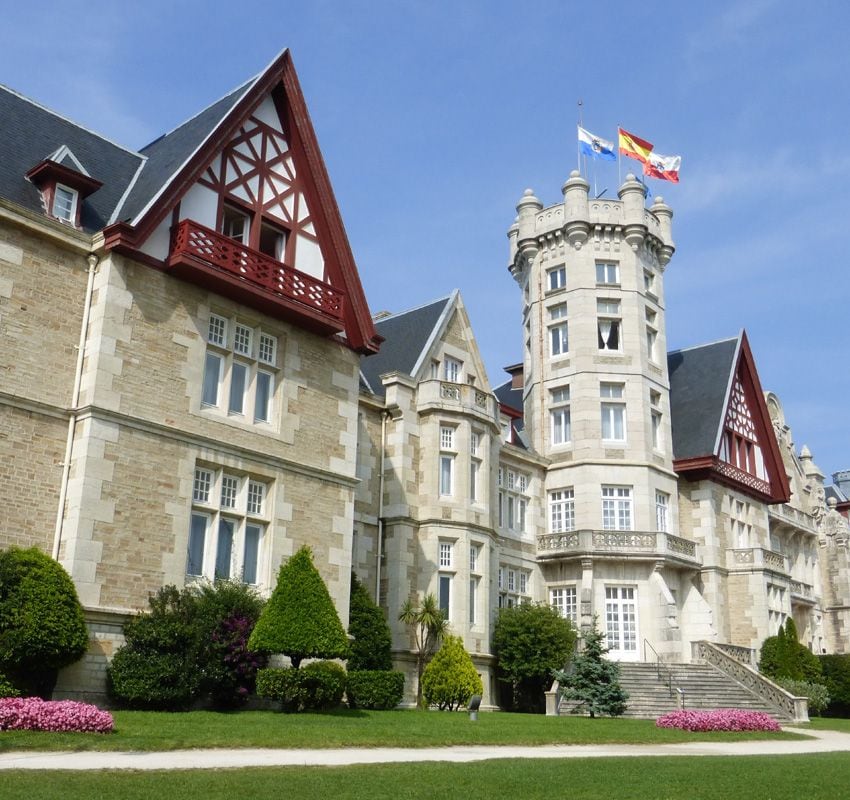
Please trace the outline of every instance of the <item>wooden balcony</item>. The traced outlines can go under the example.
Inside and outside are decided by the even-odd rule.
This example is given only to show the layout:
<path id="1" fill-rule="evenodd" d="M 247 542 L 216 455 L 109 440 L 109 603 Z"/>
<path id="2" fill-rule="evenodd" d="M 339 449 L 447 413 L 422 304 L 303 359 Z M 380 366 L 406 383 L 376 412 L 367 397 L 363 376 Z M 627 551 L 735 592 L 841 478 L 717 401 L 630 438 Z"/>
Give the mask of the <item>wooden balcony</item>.
<path id="1" fill-rule="evenodd" d="M 324 336 L 344 331 L 343 319 L 345 296 L 344 292 L 191 220 L 183 220 L 173 230 L 167 269 L 171 274 L 276 317 L 284 319 Z"/>

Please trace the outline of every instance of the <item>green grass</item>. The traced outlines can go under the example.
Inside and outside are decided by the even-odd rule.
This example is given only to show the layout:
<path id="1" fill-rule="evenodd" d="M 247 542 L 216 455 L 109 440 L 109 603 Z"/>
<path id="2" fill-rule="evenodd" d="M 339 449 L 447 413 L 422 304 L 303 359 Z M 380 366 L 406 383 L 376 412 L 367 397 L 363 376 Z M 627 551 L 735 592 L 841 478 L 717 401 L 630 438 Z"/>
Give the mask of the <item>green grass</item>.
<path id="1" fill-rule="evenodd" d="M 652 720 L 569 717 L 497 713 L 482 713 L 477 722 L 471 722 L 466 713 L 401 711 L 345 711 L 290 715 L 265 711 L 249 711 L 236 713 L 194 712 L 183 713 L 115 712 L 115 730 L 112 734 L 46 733 L 11 731 L 0 733 L 0 750 L 130 750 L 147 751 L 201 748 L 323 748 L 392 746 L 397 747 L 429 747 L 459 745 L 515 745 L 627 743 L 642 744 L 713 740 L 736 740 L 760 738 L 798 738 L 794 734 L 744 733 L 690 733 L 677 730 L 656 728 Z"/>
<path id="2" fill-rule="evenodd" d="M 810 720 L 809 727 L 816 730 L 831 730 L 850 733 L 850 719 L 838 718 L 812 717 Z M 807 727 L 802 724 L 801 728 Z"/>
<path id="3" fill-rule="evenodd" d="M 846 796 L 850 753 L 799 756 L 634 758 L 539 760 L 498 760 L 460 765 L 440 763 L 377 765 L 330 768 L 290 768 L 164 772 L 2 772 L 2 800 L 72 800 L 95 797 L 119 797 L 123 800 L 147 800 L 152 797 L 167 796 L 169 800 L 211 800 L 250 797 L 332 797 L 339 800 L 360 798 L 402 800 L 462 797 L 466 800 L 487 800 L 496 797 L 550 800 L 567 797 L 588 800 L 724 800 L 745 797 L 749 800 L 831 800 Z"/>

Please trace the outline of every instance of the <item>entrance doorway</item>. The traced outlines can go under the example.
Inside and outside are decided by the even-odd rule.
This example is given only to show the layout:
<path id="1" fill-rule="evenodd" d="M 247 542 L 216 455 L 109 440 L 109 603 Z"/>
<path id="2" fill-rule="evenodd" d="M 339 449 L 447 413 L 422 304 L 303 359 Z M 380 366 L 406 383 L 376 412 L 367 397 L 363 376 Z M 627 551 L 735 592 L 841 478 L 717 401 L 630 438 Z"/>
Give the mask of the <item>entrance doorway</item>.
<path id="1" fill-rule="evenodd" d="M 608 656 L 615 660 L 638 660 L 638 652 L 637 591 L 635 587 L 617 586 L 606 586 L 605 591 L 606 596 L 605 607 L 606 631 L 607 645 L 610 649 Z"/>

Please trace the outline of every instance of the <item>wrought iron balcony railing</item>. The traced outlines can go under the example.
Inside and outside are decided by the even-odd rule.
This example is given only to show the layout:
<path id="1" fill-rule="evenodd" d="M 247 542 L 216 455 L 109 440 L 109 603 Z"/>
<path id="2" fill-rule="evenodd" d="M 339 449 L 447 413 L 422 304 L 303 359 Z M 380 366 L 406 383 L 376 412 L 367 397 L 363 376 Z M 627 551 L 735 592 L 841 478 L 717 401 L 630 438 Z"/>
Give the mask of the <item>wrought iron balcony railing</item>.
<path id="1" fill-rule="evenodd" d="M 173 229 L 168 266 L 170 272 L 276 316 L 293 317 L 298 324 L 321 333 L 342 332 L 345 294 L 332 286 L 191 220 L 185 219 Z"/>

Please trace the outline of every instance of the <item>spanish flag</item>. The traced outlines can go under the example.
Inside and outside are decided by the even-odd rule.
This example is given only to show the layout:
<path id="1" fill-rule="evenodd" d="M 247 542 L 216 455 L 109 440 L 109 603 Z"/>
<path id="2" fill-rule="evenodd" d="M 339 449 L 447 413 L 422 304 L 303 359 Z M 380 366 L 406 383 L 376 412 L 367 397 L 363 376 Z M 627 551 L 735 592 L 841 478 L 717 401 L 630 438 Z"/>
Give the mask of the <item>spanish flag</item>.
<path id="1" fill-rule="evenodd" d="M 638 137 L 618 127 L 619 152 L 627 157 L 632 158 L 646 164 L 653 149 L 653 145 L 645 140 Z"/>

